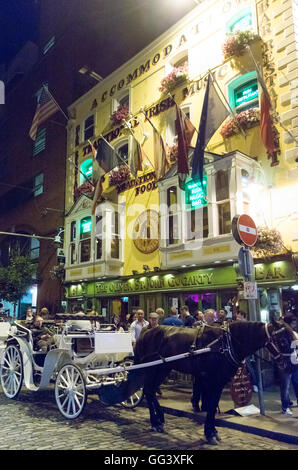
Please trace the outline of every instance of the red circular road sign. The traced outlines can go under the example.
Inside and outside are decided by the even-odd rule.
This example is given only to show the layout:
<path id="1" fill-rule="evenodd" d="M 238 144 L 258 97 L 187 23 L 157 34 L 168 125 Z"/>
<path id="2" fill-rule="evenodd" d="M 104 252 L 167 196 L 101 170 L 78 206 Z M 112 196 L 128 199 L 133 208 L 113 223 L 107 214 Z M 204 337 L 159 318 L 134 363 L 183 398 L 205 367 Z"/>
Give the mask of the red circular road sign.
<path id="1" fill-rule="evenodd" d="M 239 244 L 243 243 L 248 246 L 252 246 L 256 243 L 257 239 L 257 228 L 255 223 L 251 217 L 245 214 L 239 216 L 235 216 L 233 220 L 232 227 L 234 237 Z"/>

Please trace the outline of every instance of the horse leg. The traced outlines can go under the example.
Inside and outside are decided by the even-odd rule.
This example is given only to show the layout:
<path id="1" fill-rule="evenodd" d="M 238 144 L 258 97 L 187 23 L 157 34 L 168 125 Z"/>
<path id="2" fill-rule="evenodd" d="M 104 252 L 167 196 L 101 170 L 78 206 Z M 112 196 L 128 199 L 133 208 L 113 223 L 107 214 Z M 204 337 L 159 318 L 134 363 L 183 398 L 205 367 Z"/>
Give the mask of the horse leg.
<path id="1" fill-rule="evenodd" d="M 217 431 L 215 427 L 215 417 L 223 387 L 215 386 L 214 384 L 208 388 L 208 393 L 205 394 L 208 396 L 207 407 L 207 414 L 205 422 L 204 431 L 205 436 L 209 444 L 216 445 L 218 441 L 220 441 Z"/>
<path id="2" fill-rule="evenodd" d="M 150 421 L 152 429 L 162 433 L 164 429 L 164 413 L 160 405 L 156 396 L 156 391 L 159 386 L 163 381 L 167 375 L 168 375 L 169 371 L 156 370 L 156 376 L 152 370 L 150 374 L 148 374 L 145 381 L 144 388 L 144 392 L 147 402 L 149 410 L 150 416 Z"/>

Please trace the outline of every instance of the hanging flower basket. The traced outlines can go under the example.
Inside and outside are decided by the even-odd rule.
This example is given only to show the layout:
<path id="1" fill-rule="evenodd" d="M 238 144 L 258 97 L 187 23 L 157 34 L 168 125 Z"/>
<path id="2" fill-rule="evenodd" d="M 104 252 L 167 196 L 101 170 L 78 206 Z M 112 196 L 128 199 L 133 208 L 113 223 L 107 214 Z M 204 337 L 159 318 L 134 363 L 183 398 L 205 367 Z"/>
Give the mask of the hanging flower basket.
<path id="1" fill-rule="evenodd" d="M 166 94 L 172 91 L 178 86 L 187 80 L 188 80 L 188 64 L 186 61 L 185 64 L 181 66 L 177 67 L 174 67 L 168 75 L 162 79 L 161 84 L 160 88 L 159 86 L 159 91 L 164 94 Z"/>
<path id="2" fill-rule="evenodd" d="M 257 257 L 270 257 L 270 256 L 283 253 L 285 249 L 280 232 L 275 229 L 270 229 L 267 227 L 261 226 L 257 228 L 258 232 L 258 236 L 257 241 L 253 248 L 254 255 Z"/>
<path id="3" fill-rule="evenodd" d="M 124 119 L 125 121 L 129 115 L 129 107 L 127 106 L 119 105 L 116 111 L 114 112 L 110 115 L 110 119 L 113 125 L 120 125 Z"/>
<path id="4" fill-rule="evenodd" d="M 110 175 L 109 184 L 111 186 L 117 186 L 123 183 L 128 179 L 129 179 L 131 175 L 129 167 L 126 165 L 120 165 L 116 171 L 116 169 L 111 171 Z"/>
<path id="5" fill-rule="evenodd" d="M 93 181 L 94 187 L 90 182 L 86 181 L 84 183 L 75 189 L 74 196 L 74 200 L 77 201 L 83 194 L 90 197 L 93 197 L 94 192 L 96 183 L 97 182 Z"/>
<path id="6" fill-rule="evenodd" d="M 251 108 L 233 116 L 228 118 L 221 128 L 220 133 L 223 138 L 228 138 L 241 132 L 240 127 L 244 130 L 247 130 L 259 124 L 260 120 L 260 113 L 259 109 L 255 108 Z"/>
<path id="7" fill-rule="evenodd" d="M 248 52 L 247 47 L 248 45 L 250 47 L 254 60 L 258 63 L 262 63 L 262 41 L 259 35 L 256 34 L 249 30 L 244 31 L 236 31 L 233 33 L 228 33 L 226 40 L 222 47 L 223 54 L 225 60 L 231 59 L 231 67 L 244 73 L 255 69 L 255 65 L 250 53 Z"/>

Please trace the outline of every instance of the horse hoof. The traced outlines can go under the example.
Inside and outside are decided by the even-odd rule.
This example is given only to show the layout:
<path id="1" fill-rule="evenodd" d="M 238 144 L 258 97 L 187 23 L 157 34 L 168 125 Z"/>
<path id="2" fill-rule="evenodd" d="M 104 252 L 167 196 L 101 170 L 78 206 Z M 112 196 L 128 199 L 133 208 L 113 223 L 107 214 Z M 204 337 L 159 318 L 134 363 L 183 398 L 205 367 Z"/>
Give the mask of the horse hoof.
<path id="1" fill-rule="evenodd" d="M 157 432 L 162 433 L 164 432 L 164 428 L 163 425 L 159 425 L 161 426 L 157 426 Z"/>
<path id="2" fill-rule="evenodd" d="M 217 440 L 215 436 L 213 436 L 207 439 L 207 444 L 210 445 L 217 445 Z"/>

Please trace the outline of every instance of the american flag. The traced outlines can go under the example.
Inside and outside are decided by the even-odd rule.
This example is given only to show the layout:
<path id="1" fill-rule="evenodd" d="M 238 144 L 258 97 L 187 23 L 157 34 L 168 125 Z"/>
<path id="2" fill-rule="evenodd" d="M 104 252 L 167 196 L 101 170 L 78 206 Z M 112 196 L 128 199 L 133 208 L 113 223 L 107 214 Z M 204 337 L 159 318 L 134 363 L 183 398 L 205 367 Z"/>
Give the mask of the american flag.
<path id="1" fill-rule="evenodd" d="M 57 112 L 60 108 L 59 107 L 47 89 L 43 85 L 42 91 L 40 95 L 36 110 L 32 123 L 29 133 L 29 135 L 33 141 L 36 139 L 37 130 L 40 125 L 45 121 L 53 114 Z"/>

